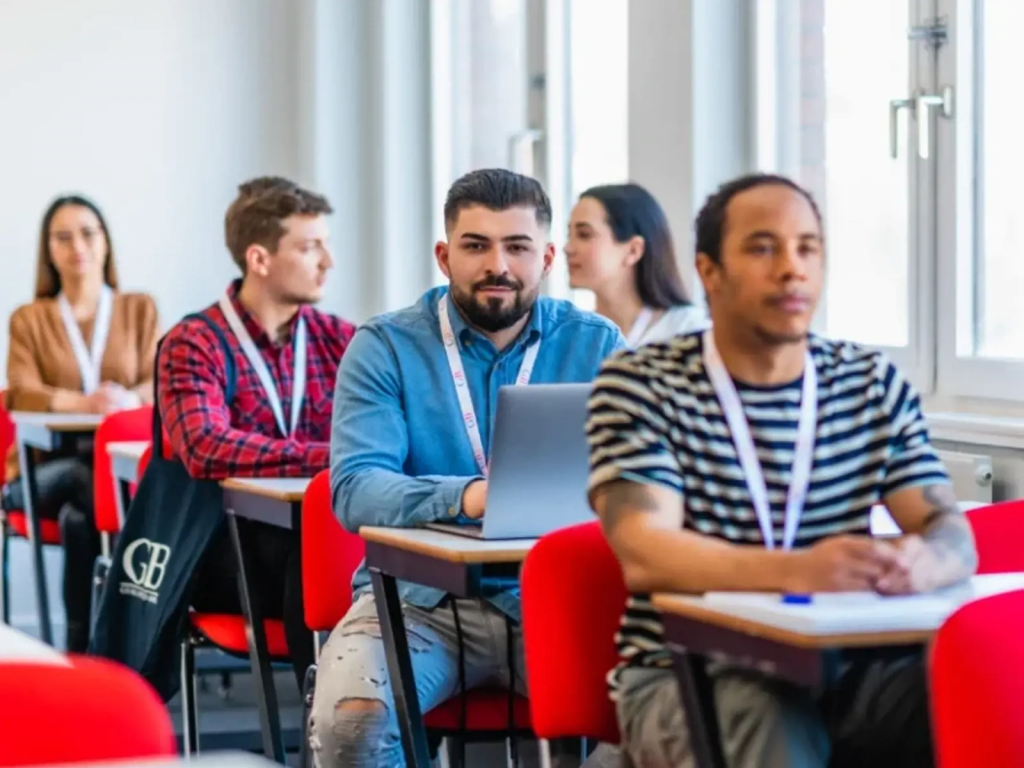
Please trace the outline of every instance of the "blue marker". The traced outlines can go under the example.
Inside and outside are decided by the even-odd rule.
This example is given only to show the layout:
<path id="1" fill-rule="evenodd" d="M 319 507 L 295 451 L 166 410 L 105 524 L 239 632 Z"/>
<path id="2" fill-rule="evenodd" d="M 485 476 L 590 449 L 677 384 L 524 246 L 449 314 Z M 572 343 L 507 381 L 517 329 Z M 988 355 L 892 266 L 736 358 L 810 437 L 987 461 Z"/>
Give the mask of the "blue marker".
<path id="1" fill-rule="evenodd" d="M 782 602 L 786 604 L 799 604 L 804 605 L 811 604 L 812 598 L 810 594 L 783 594 L 782 598 Z"/>

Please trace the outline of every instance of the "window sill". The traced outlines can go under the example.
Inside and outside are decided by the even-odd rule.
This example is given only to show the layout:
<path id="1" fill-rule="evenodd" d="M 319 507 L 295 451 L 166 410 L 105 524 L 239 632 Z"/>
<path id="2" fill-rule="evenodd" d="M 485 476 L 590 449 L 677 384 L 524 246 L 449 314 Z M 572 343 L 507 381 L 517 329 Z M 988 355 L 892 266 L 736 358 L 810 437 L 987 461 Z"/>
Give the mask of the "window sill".
<path id="1" fill-rule="evenodd" d="M 989 447 L 998 447 L 1019 450 L 1024 450 L 1024 418 L 953 412 L 933 412 L 926 413 L 931 439 L 946 442 L 952 442 Z"/>

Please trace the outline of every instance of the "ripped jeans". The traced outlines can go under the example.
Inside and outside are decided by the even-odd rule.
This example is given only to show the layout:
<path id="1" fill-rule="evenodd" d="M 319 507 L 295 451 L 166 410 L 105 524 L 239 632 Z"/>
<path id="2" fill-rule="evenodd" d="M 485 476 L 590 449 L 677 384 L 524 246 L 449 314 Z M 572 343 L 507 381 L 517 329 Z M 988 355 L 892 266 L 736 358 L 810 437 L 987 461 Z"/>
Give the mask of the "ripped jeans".
<path id="1" fill-rule="evenodd" d="M 310 724 L 311 748 L 317 768 L 402 768 L 404 762 L 384 649 L 373 595 L 363 593 L 331 634 L 321 653 Z M 459 692 L 459 648 L 454 614 L 450 599 L 430 611 L 404 603 L 403 615 L 420 706 L 424 713 Z M 456 600 L 464 645 L 466 689 L 487 685 L 509 687 L 508 649 L 506 616 L 484 600 Z M 525 694 L 526 687 L 521 629 L 517 622 L 512 629 L 516 691 Z"/>

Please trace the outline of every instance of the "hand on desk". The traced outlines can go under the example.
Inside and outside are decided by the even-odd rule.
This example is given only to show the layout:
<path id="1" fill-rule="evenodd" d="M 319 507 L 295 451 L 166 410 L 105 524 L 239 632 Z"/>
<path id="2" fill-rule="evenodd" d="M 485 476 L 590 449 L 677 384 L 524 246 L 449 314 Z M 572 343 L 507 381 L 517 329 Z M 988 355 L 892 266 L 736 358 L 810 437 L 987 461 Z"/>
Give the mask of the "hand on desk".
<path id="1" fill-rule="evenodd" d="M 827 538 L 808 548 L 793 552 L 788 591 L 795 593 L 854 591 L 874 591 L 880 580 L 888 578 L 897 583 L 904 578 L 907 565 L 905 554 L 894 545 L 865 536 L 843 535 Z"/>
<path id="2" fill-rule="evenodd" d="M 914 534 L 902 537 L 899 542 L 900 556 L 905 566 L 901 570 L 891 572 L 880 579 L 877 585 L 877 592 L 887 595 L 903 595 L 929 592 L 956 582 L 965 577 L 965 571 L 962 561 L 946 557 L 935 547 L 930 545 L 922 536 Z"/>
<path id="3" fill-rule="evenodd" d="M 471 483 L 464 489 L 462 499 L 462 514 L 471 519 L 479 519 L 483 517 L 486 503 L 487 487 L 487 482 L 483 480 L 478 480 Z"/>
<path id="4" fill-rule="evenodd" d="M 59 390 L 53 397 L 50 404 L 50 411 L 57 413 L 82 413 L 105 414 L 115 410 L 116 403 L 112 392 L 101 387 L 96 391 L 88 395 L 70 390 Z"/>

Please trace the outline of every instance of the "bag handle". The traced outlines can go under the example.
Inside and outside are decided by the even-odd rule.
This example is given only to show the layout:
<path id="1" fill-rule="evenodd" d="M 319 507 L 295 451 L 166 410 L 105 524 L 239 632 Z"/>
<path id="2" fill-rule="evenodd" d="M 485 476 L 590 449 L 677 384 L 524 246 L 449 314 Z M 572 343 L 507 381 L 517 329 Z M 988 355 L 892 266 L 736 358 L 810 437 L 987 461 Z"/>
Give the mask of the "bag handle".
<path id="1" fill-rule="evenodd" d="M 212 330 L 217 337 L 222 348 L 226 363 L 226 375 L 225 402 L 229 405 L 234 401 L 237 374 L 234 352 L 221 328 L 213 319 L 202 313 L 192 313 L 181 319 L 182 323 L 192 319 L 200 319 Z M 155 358 L 154 393 L 154 402 L 152 428 L 152 453 L 162 459 L 167 459 L 163 454 L 163 431 L 159 403 L 159 362 L 163 344 L 167 337 L 165 334 L 158 343 Z"/>

